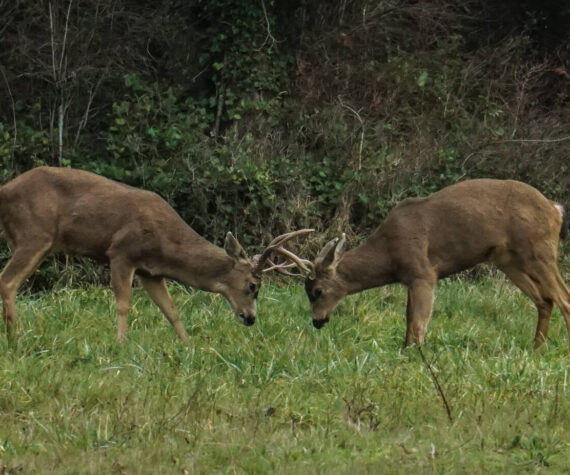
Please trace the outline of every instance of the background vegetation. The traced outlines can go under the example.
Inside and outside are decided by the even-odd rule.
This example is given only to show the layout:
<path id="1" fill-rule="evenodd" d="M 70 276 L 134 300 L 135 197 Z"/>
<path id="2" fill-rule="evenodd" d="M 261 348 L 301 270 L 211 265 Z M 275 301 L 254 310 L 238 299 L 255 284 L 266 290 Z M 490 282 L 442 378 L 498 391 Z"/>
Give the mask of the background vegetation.
<path id="1" fill-rule="evenodd" d="M 160 193 L 172 203 L 192 227 L 218 244 L 230 228 L 247 244 L 257 243 L 272 234 L 306 225 L 332 236 L 341 230 L 362 234 L 375 227 L 393 205 L 407 196 L 423 195 L 463 178 L 487 176 L 520 179 L 534 185 L 553 198 L 567 200 L 570 183 L 568 159 L 570 128 L 570 5 L 556 0 L 495 2 L 490 0 L 377 1 L 167 0 L 163 1 L 59 0 L 33 2 L 0 0 L 0 155 L 4 181 L 33 166 L 45 164 L 83 168 Z"/>
<path id="2" fill-rule="evenodd" d="M 172 329 L 146 295 L 136 292 L 127 343 L 116 346 L 112 293 L 99 287 L 66 291 L 21 301 L 22 335 L 16 347 L 0 338 L 0 473 L 376 473 L 567 473 L 570 462 L 569 388 L 568 347 L 562 315 L 555 311 L 548 344 L 539 351 L 531 349 L 536 319 L 533 304 L 503 279 L 485 278 L 476 284 L 455 279 L 442 282 L 438 287 L 435 312 L 423 351 L 439 380 L 451 410 L 451 423 L 429 372 L 416 349 L 401 350 L 405 329 L 405 288 L 392 286 L 347 298 L 328 326 L 319 332 L 312 328 L 302 287 L 264 286 L 260 294 L 260 314 L 257 324 L 246 329 L 232 317 L 229 305 L 220 296 L 173 287 L 173 293 L 191 337 L 189 345 L 180 345 Z"/>

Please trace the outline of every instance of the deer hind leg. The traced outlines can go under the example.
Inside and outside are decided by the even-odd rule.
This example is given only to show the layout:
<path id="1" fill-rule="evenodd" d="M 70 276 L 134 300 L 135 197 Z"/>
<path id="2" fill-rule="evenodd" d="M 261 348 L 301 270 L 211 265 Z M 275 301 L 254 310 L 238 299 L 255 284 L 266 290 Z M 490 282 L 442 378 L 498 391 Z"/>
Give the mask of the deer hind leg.
<path id="1" fill-rule="evenodd" d="M 165 279 L 161 278 L 145 276 L 139 276 L 143 287 L 158 306 L 168 321 L 170 322 L 179 338 L 183 341 L 187 341 L 189 337 L 183 325 L 175 305 L 168 291 Z"/>
<path id="2" fill-rule="evenodd" d="M 544 288 L 549 297 L 559 308 L 564 317 L 568 333 L 569 347 L 570 345 L 570 292 L 566 286 L 561 276 L 555 259 L 547 264 L 540 264 L 533 269 L 533 278 L 541 283 L 541 287 Z"/>
<path id="3" fill-rule="evenodd" d="M 424 336 L 433 310 L 434 297 L 435 279 L 423 279 L 412 282 L 408 287 L 407 316 L 407 328 L 406 333 L 405 346 L 408 347 L 415 343 L 422 344 L 424 340 Z"/>
<path id="4" fill-rule="evenodd" d="M 11 258 L 0 275 L 0 296 L 2 296 L 4 328 L 7 333 L 11 335 L 13 328 L 13 323 L 16 319 L 15 304 L 17 291 L 22 284 L 37 267 L 48 252 L 52 245 L 51 241 L 46 241 L 34 243 L 30 242 L 20 246 L 16 247 Z"/>
<path id="5" fill-rule="evenodd" d="M 537 309 L 538 313 L 537 329 L 535 335 L 535 349 L 546 341 L 549 329 L 551 315 L 554 304 L 553 300 L 544 280 L 528 274 L 514 267 L 501 267 L 501 269 L 514 284 L 533 301 Z"/>
<path id="6" fill-rule="evenodd" d="M 135 268 L 129 263 L 121 259 L 116 259 L 110 261 L 111 273 L 111 286 L 115 296 L 118 326 L 117 339 L 120 343 L 126 339 L 127 327 L 127 320 L 130 303 L 132 288 L 132 284 Z"/>

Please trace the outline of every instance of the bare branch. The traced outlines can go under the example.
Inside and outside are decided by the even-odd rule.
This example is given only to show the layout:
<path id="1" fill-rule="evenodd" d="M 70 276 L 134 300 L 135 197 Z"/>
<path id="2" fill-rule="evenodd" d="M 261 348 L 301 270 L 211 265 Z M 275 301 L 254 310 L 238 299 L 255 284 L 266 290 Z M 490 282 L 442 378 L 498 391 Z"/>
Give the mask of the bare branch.
<path id="1" fill-rule="evenodd" d="M 55 39 L 54 22 L 52 5 L 50 1 L 48 5 L 49 9 L 50 27 L 51 47 L 52 61 L 53 79 L 56 84 L 58 80 L 56 71 L 55 48 L 56 50 Z"/>
<path id="2" fill-rule="evenodd" d="M 91 109 L 92 104 L 95 97 L 102 81 L 105 75 L 104 71 L 100 76 L 95 85 L 91 87 L 85 111 L 81 120 L 78 126 L 74 143 L 75 147 L 79 142 L 80 134 L 87 124 L 89 117 Z"/>
<path id="3" fill-rule="evenodd" d="M 258 51 L 262 49 L 268 41 L 269 40 L 271 40 L 271 44 L 269 47 L 269 52 L 277 42 L 271 31 L 271 27 L 268 16 L 264 0 L 261 0 L 261 4 L 263 11 L 266 23 L 267 34 L 265 39 Z"/>
<path id="4" fill-rule="evenodd" d="M 364 122 L 359 112 L 355 110 L 355 109 L 348 105 L 343 102 L 340 96 L 338 98 L 341 105 L 343 107 L 350 111 L 357 119 L 359 121 L 361 130 L 358 157 L 358 170 L 361 170 L 362 164 L 362 154 L 364 139 L 365 132 L 364 127 Z"/>
<path id="5" fill-rule="evenodd" d="M 60 58 L 59 69 L 60 77 L 62 76 L 63 68 L 63 63 L 65 55 L 66 43 L 67 39 L 68 27 L 69 20 L 72 3 L 73 0 L 70 0 L 66 16 L 66 21 L 64 30 L 64 34 L 62 44 L 61 54 Z"/>
<path id="6" fill-rule="evenodd" d="M 15 145 L 17 141 L 17 127 L 16 114 L 15 103 L 11 89 L 7 78 L 3 67 L 0 66 L 0 72 L 1 72 L 7 87 L 11 102 L 12 106 L 12 111 L 14 130 L 13 139 Z"/>
<path id="7" fill-rule="evenodd" d="M 508 139 L 495 142 L 499 144 L 502 143 L 556 143 L 565 141 L 570 140 L 570 136 L 565 136 L 567 137 L 563 137 L 554 139 Z"/>

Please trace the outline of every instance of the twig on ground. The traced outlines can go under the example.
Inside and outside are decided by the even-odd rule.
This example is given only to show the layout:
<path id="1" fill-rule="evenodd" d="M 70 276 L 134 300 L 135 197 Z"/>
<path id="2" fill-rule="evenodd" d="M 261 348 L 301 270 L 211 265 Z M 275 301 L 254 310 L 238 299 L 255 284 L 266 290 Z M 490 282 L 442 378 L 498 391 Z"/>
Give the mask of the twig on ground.
<path id="1" fill-rule="evenodd" d="M 425 357 L 422 351 L 420 346 L 418 344 L 417 348 L 420 354 L 423 361 L 426 365 L 430 373 L 434 380 L 437 389 L 440 394 L 444 404 L 450 423 L 453 423 L 453 419 L 449 405 L 439 382 L 429 363 Z"/>

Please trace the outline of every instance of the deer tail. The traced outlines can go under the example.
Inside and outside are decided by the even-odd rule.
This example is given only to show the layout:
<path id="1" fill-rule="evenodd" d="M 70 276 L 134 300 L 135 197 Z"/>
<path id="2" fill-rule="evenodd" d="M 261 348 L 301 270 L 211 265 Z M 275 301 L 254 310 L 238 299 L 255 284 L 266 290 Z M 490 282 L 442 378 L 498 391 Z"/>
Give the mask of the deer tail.
<path id="1" fill-rule="evenodd" d="M 559 203 L 555 203 L 555 207 L 561 215 L 562 217 L 562 222 L 560 232 L 560 236 L 561 240 L 565 240 L 568 236 L 570 223 L 569 218 L 567 213 L 565 213 L 564 207 L 560 204 Z"/>

